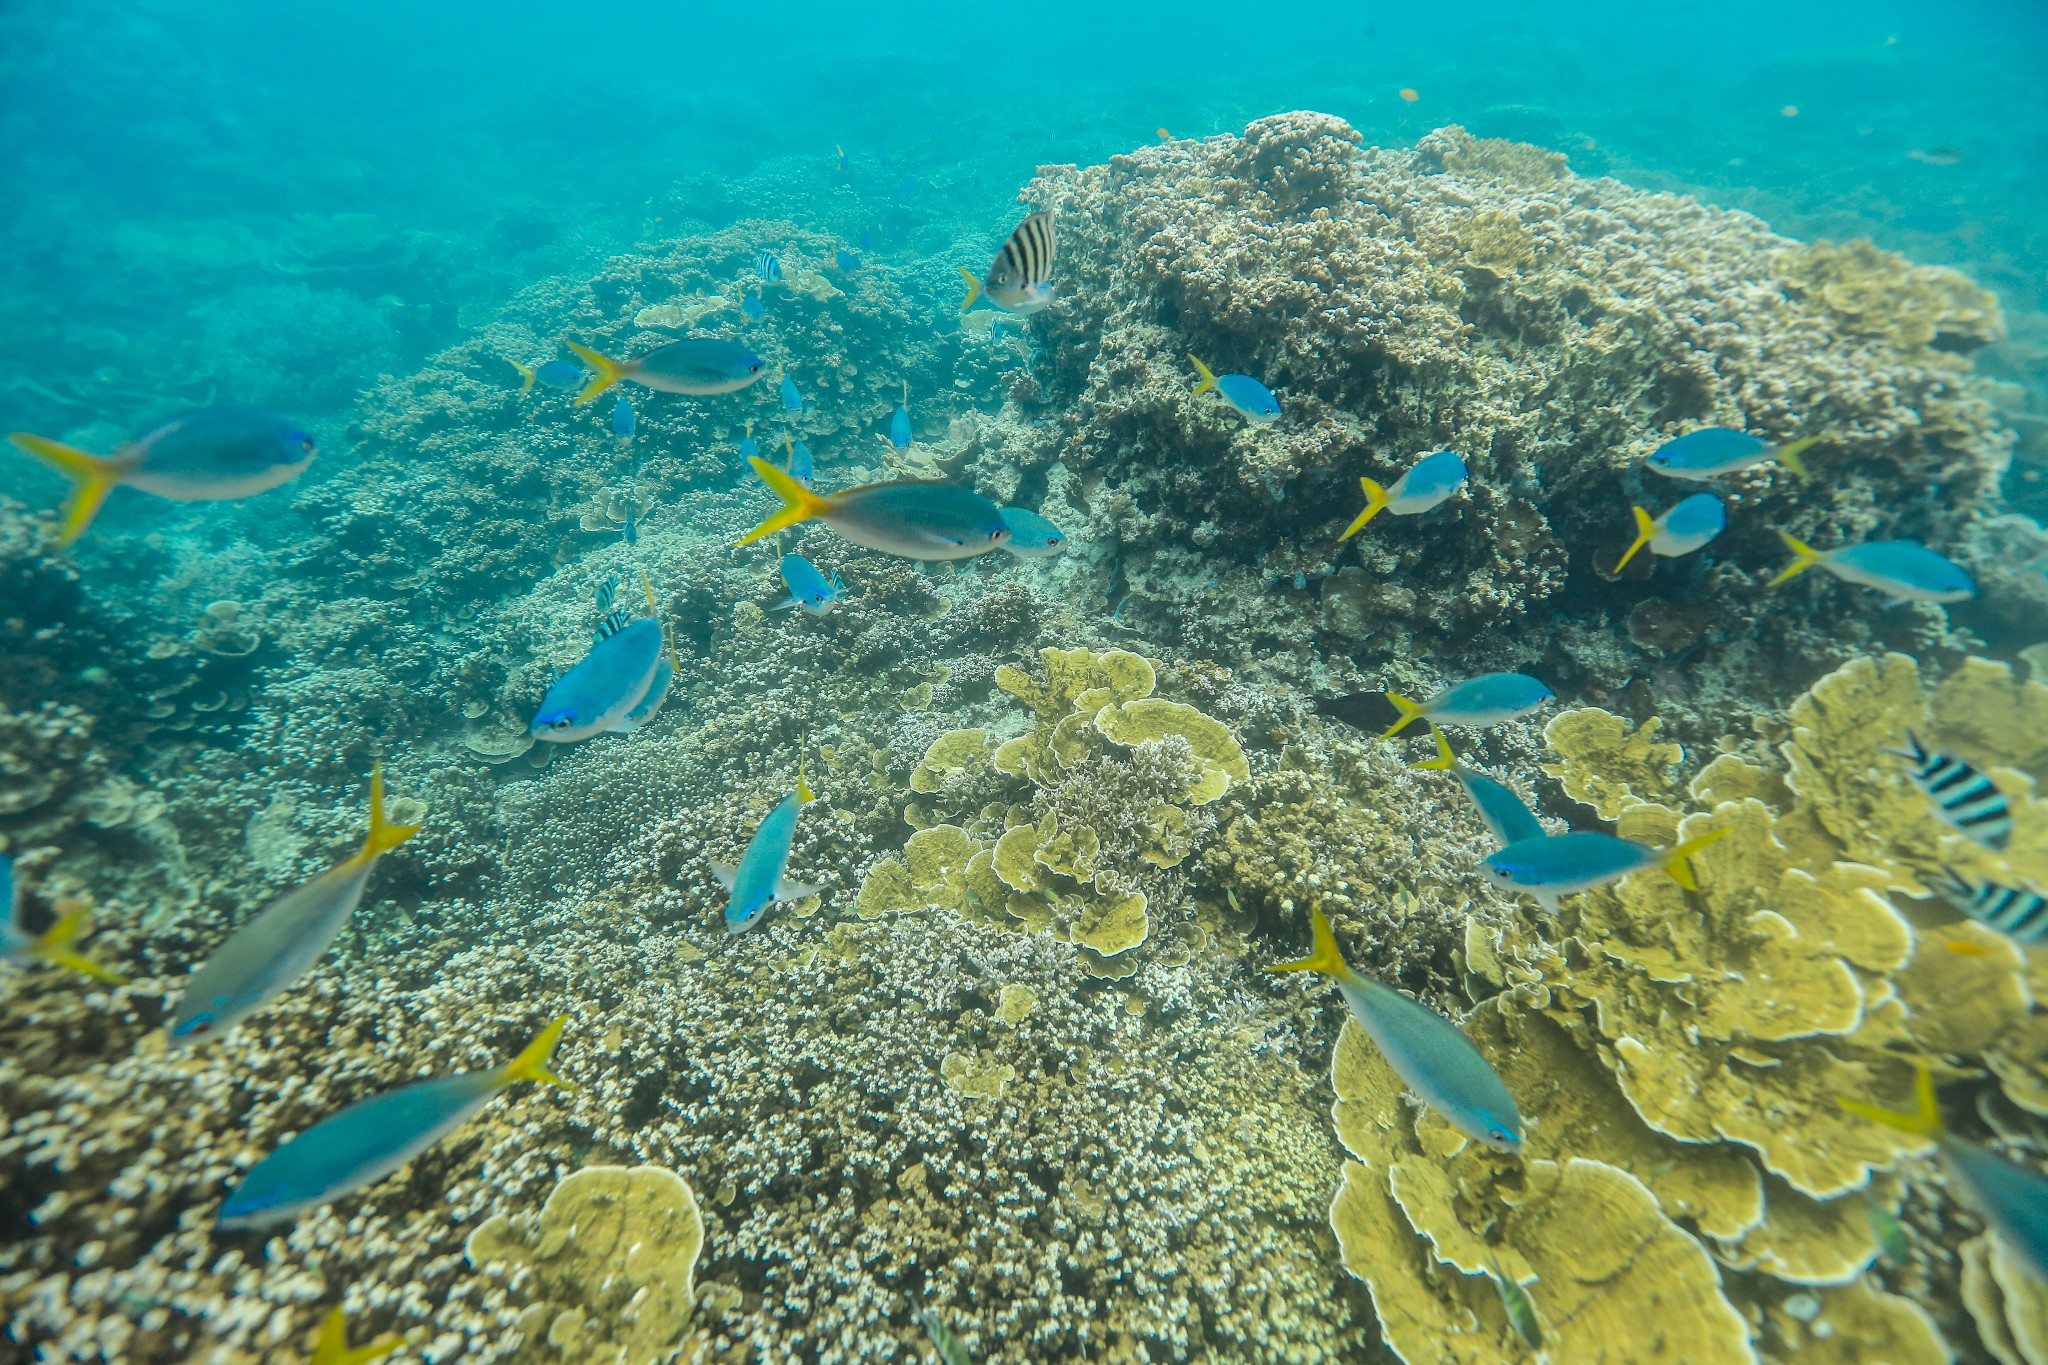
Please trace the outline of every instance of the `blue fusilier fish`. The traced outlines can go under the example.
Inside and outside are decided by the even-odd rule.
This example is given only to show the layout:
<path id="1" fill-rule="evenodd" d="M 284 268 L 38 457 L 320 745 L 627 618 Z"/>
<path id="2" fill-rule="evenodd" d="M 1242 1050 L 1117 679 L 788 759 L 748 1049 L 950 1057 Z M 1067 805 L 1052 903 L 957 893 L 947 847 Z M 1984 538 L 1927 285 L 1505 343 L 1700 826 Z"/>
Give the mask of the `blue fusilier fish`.
<path id="1" fill-rule="evenodd" d="M 1400 711 L 1400 718 L 1382 734 L 1382 738 L 1391 737 L 1416 720 L 1423 719 L 1437 724 L 1482 727 L 1502 723 L 1531 713 L 1553 698 L 1552 690 L 1534 678 L 1516 673 L 1497 672 L 1485 674 L 1451 686 L 1419 704 L 1407 697 L 1389 692 L 1386 699 Z"/>
<path id="2" fill-rule="evenodd" d="M 766 284 L 780 281 L 784 275 L 783 268 L 778 258 L 771 252 L 764 248 L 758 252 L 755 261 L 755 272 Z"/>
<path id="3" fill-rule="evenodd" d="M 1276 395 L 1261 382 L 1247 375 L 1237 374 L 1215 375 L 1192 353 L 1189 357 L 1201 376 L 1192 392 L 1195 397 L 1213 389 L 1252 425 L 1262 427 L 1279 419 L 1282 409 Z"/>
<path id="4" fill-rule="evenodd" d="M 1829 438 L 1820 435 L 1776 445 L 1756 436 L 1726 428 L 1704 428 L 1667 441 L 1645 459 L 1650 468 L 1670 477 L 1701 481 L 1740 471 L 1776 459 L 1802 478 L 1809 477 L 1800 455 L 1804 450 Z"/>
<path id="5" fill-rule="evenodd" d="M 735 866 L 715 861 L 712 869 L 720 884 L 730 892 L 724 920 L 729 934 L 736 935 L 752 927 L 774 902 L 799 900 L 818 893 L 822 886 L 788 881 L 786 871 L 798 818 L 804 804 L 815 799 L 802 775 L 801 766 L 796 790 L 784 798 L 763 820 Z"/>
<path id="6" fill-rule="evenodd" d="M 805 443 L 794 441 L 786 434 L 785 439 L 786 449 L 785 470 L 789 475 L 807 488 L 811 487 L 814 477 L 814 460 Z"/>
<path id="7" fill-rule="evenodd" d="M 829 580 L 801 554 L 790 553 L 783 556 L 780 565 L 781 575 L 788 589 L 789 596 L 770 610 L 800 608 L 808 614 L 822 616 L 845 597 L 845 585 L 836 571 Z"/>
<path id="8" fill-rule="evenodd" d="M 383 780 L 379 763 L 370 776 L 370 828 L 360 851 L 316 877 L 275 899 L 258 915 L 235 931 L 190 978 L 167 1027 L 173 1047 L 222 1033 L 285 991 L 325 954 L 363 898 L 368 879 L 380 858 L 413 837 L 421 826 L 389 824 L 385 817 Z"/>
<path id="9" fill-rule="evenodd" d="M 2048 1177 L 1950 1132 L 1943 1121 L 1927 1063 L 1916 1059 L 1915 1109 L 1907 1113 L 1847 1099 L 1836 1101 L 1853 1114 L 1934 1142 L 1955 1185 L 2037 1278 L 2048 1279 Z"/>
<path id="10" fill-rule="evenodd" d="M 1473 806 L 1485 825 L 1497 849 L 1527 840 L 1542 838 L 1547 833 L 1540 822 L 1510 787 L 1462 763 L 1456 756 L 1443 732 L 1432 723 L 1430 729 L 1438 748 L 1438 757 L 1413 764 L 1416 768 L 1448 772 L 1459 780 Z"/>
<path id="11" fill-rule="evenodd" d="M 1547 912 L 1556 913 L 1562 897 L 1609 884 L 1631 873 L 1659 867 L 1687 890 L 1699 889 L 1689 859 L 1731 831 L 1722 828 L 1663 850 L 1598 831 L 1575 831 L 1526 839 L 1503 847 L 1483 860 L 1480 874 L 1508 891 L 1529 893 Z"/>
<path id="12" fill-rule="evenodd" d="M 1383 509 L 1394 515 L 1415 515 L 1431 510 L 1457 493 L 1467 480 L 1467 467 L 1461 456 L 1452 451 L 1440 451 L 1423 457 L 1389 487 L 1383 487 L 1370 478 L 1361 477 L 1361 485 L 1366 497 L 1366 506 L 1339 538 L 1340 542 L 1356 534 Z"/>
<path id="13" fill-rule="evenodd" d="M 785 412 L 802 412 L 803 402 L 800 392 L 792 379 L 785 374 L 780 374 L 780 400 Z"/>
<path id="14" fill-rule="evenodd" d="M 1525 1129 L 1518 1107 L 1503 1082 L 1466 1035 L 1452 1021 L 1372 977 L 1352 969 L 1342 958 L 1328 922 L 1319 908 L 1311 907 L 1313 947 L 1309 957 L 1265 969 L 1271 972 L 1318 972 L 1331 978 L 1352 1013 L 1408 1088 L 1461 1132 L 1496 1151 L 1519 1151 Z"/>
<path id="15" fill-rule="evenodd" d="M 1795 556 L 1794 563 L 1769 580 L 1773 587 L 1816 565 L 1843 581 L 1877 589 L 1887 595 L 1891 605 L 1907 602 L 1951 603 L 1975 597 L 1975 583 L 1959 565 L 1913 541 L 1878 541 L 1820 552 L 1780 530 L 1778 534 Z"/>
<path id="16" fill-rule="evenodd" d="M 586 655 L 548 689 L 529 728 L 534 739 L 570 743 L 616 730 L 647 696 L 664 655 L 663 630 L 658 620 L 644 619 L 622 625 L 615 614 L 600 625 L 598 637 Z"/>
<path id="17" fill-rule="evenodd" d="M 976 280 L 965 267 L 958 268 L 968 288 L 960 308 L 964 313 L 984 299 L 997 310 L 1024 316 L 1041 311 L 1054 300 L 1049 281 L 1056 251 L 1056 231 L 1053 211 L 1045 210 L 1030 215 L 1010 234 L 983 280 Z"/>
<path id="18" fill-rule="evenodd" d="M 743 439 L 738 448 L 738 453 L 745 459 L 751 460 L 759 457 L 759 450 L 752 436 L 752 423 L 750 420 L 746 425 Z"/>
<path id="19" fill-rule="evenodd" d="M 912 422 L 907 406 L 907 380 L 903 386 L 902 402 L 892 415 L 888 442 L 898 453 L 908 451 L 912 444 Z"/>
<path id="20" fill-rule="evenodd" d="M 800 523 L 818 519 L 855 544 L 906 558 L 929 560 L 965 559 L 1005 546 L 1011 534 L 996 504 L 971 489 L 953 484 L 913 480 L 869 484 L 826 495 L 816 494 L 760 458 L 751 458 L 749 464 L 785 504 L 735 544 L 735 548 Z"/>
<path id="21" fill-rule="evenodd" d="M 36 960 L 73 970 L 110 985 L 126 984 L 127 978 L 77 951 L 74 946 L 89 930 L 88 908 L 81 902 L 58 901 L 56 920 L 41 934 L 32 934 L 23 927 L 24 889 L 14 876 L 13 858 L 0 854 L 0 905 L 6 908 L 6 921 L 0 925 L 0 958 L 24 966 Z"/>
<path id="22" fill-rule="evenodd" d="M 222 1204 L 217 1225 L 227 1231 L 267 1229 L 289 1223 L 304 1212 L 342 1198 L 391 1174 L 468 1120 L 506 1088 L 530 1081 L 576 1090 L 547 1066 L 568 1019 L 560 1016 L 510 1062 L 498 1068 L 430 1078 L 394 1088 L 347 1107 L 295 1135 L 249 1171 Z"/>
<path id="23" fill-rule="evenodd" d="M 516 361 L 508 361 L 522 377 L 520 392 L 524 394 L 532 389 L 536 381 L 547 387 L 561 389 L 576 387 L 584 382 L 588 374 L 581 366 L 568 361 L 556 359 L 532 368 Z"/>
<path id="24" fill-rule="evenodd" d="M 1928 885 L 1963 914 L 2012 939 L 2025 944 L 2038 944 L 2048 937 L 2048 897 L 2029 891 L 2000 885 L 1989 881 L 1973 884 L 1950 867 L 1943 865 L 1939 876 L 1926 878 Z"/>
<path id="25" fill-rule="evenodd" d="M 635 413 L 629 401 L 622 396 L 613 409 L 610 422 L 613 435 L 623 438 L 631 438 L 635 430 Z"/>
<path id="26" fill-rule="evenodd" d="M 764 302 L 758 295 L 748 294 L 742 300 L 741 309 L 748 318 L 756 320 L 764 316 L 766 310 Z"/>
<path id="27" fill-rule="evenodd" d="M 114 487 L 127 486 L 169 500 L 183 502 L 239 499 L 264 492 L 291 480 L 308 467 L 317 453 L 314 438 L 296 423 L 253 407 L 222 405 L 183 414 L 158 424 L 103 458 L 56 441 L 23 432 L 10 433 L 9 439 L 18 447 L 51 465 L 74 483 L 57 542 L 65 547 L 78 540 Z"/>
<path id="28" fill-rule="evenodd" d="M 1067 538 L 1057 526 L 1038 513 L 1025 508 L 1005 507 L 1000 510 L 1000 515 L 1010 534 L 1003 547 L 1015 556 L 1027 558 L 1039 558 L 1055 556 L 1063 550 Z"/>
<path id="29" fill-rule="evenodd" d="M 1909 777 L 1934 805 L 1937 816 L 1944 824 L 1994 852 L 2002 852 L 2008 845 L 2014 823 L 2007 798 L 1985 775 L 1957 756 L 1928 750 L 1913 732 L 1907 731 L 1905 749 L 1881 748 L 1880 753 L 1903 758 L 1913 765 Z"/>
<path id="30" fill-rule="evenodd" d="M 1654 556 L 1679 557 L 1700 549 L 1720 534 L 1726 525 L 1726 510 L 1716 494 L 1702 492 L 1686 498 L 1654 519 L 1640 506 L 1631 507 L 1637 528 L 1636 539 L 1615 567 L 1614 573 L 1619 574 L 1636 554 L 1647 546 Z"/>
<path id="31" fill-rule="evenodd" d="M 594 374 L 577 397 L 576 406 L 585 406 L 614 384 L 627 379 L 657 391 L 696 396 L 725 394 L 746 388 L 765 375 L 765 362 L 737 343 L 715 339 L 691 339 L 672 342 L 626 361 L 615 361 L 572 341 L 564 344 L 590 366 Z"/>
<path id="32" fill-rule="evenodd" d="M 842 248 L 835 251 L 835 265 L 840 272 L 849 274 L 855 272 L 859 268 L 860 262 L 859 257 L 854 253 Z"/>

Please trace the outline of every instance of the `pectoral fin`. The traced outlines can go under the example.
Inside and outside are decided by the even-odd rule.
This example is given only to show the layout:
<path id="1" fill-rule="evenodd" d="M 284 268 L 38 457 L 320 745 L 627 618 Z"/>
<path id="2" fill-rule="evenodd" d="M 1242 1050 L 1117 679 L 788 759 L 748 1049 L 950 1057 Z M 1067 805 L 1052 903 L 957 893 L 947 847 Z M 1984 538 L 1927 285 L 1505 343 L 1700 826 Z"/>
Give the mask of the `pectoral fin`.
<path id="1" fill-rule="evenodd" d="M 737 870 L 734 865 L 714 860 L 711 864 L 713 874 L 724 889 L 731 892 L 736 880 Z"/>

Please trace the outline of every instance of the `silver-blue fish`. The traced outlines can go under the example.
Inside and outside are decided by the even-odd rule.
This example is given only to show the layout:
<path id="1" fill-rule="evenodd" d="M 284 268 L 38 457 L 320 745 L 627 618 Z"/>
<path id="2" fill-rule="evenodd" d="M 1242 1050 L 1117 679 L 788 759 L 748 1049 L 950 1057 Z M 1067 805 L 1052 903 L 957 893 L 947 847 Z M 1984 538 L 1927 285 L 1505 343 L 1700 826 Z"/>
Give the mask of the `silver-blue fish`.
<path id="1" fill-rule="evenodd" d="M 1654 518 L 1641 506 L 1631 508 L 1637 527 L 1637 537 L 1612 571 L 1618 575 L 1639 551 L 1647 547 L 1654 556 L 1677 557 L 1692 553 L 1716 538 L 1726 526 L 1726 510 L 1717 495 L 1702 492 L 1687 498 Z"/>
<path id="2" fill-rule="evenodd" d="M 1494 725 L 1529 714 L 1554 697 L 1552 690 L 1535 678 L 1516 673 L 1486 673 L 1448 687 L 1421 703 L 1389 691 L 1386 699 L 1400 711 L 1399 719 L 1382 734 L 1383 739 L 1394 735 L 1420 718 L 1434 723 L 1478 727 Z"/>
<path id="3" fill-rule="evenodd" d="M 1339 537 L 1340 542 L 1356 534 L 1382 510 L 1394 515 L 1416 515 L 1433 509 L 1457 493 L 1465 484 L 1468 472 L 1465 460 L 1454 451 L 1439 451 L 1424 457 L 1399 477 L 1391 487 L 1384 487 L 1368 477 L 1361 477 L 1361 486 L 1366 496 L 1366 506 Z"/>
<path id="4" fill-rule="evenodd" d="M 1828 438 L 1815 435 L 1775 446 L 1761 437 L 1726 428 L 1704 428 L 1667 441 L 1646 457 L 1647 466 L 1670 477 L 1700 481 L 1735 472 L 1776 459 L 1804 479 L 1808 473 L 1800 457 L 1802 451 Z"/>
<path id="5" fill-rule="evenodd" d="M 1417 768 L 1448 772 L 1459 780 L 1473 806 L 1487 828 L 1497 849 L 1530 839 L 1542 838 L 1547 833 L 1540 822 L 1510 787 L 1462 763 L 1455 754 L 1442 730 L 1431 723 L 1430 728 L 1438 749 L 1438 757 L 1411 765 Z"/>
<path id="6" fill-rule="evenodd" d="M 836 571 L 829 580 L 801 554 L 791 553 L 783 556 L 779 570 L 790 595 L 770 610 L 800 608 L 808 614 L 822 616 L 845 596 L 845 585 Z"/>
<path id="7" fill-rule="evenodd" d="M 799 900 L 819 892 L 822 886 L 789 881 L 785 875 L 799 815 L 804 804 L 815 799 L 800 771 L 796 790 L 786 797 L 764 818 L 736 865 L 713 862 L 713 873 L 729 893 L 724 922 L 729 934 L 738 935 L 753 926 L 774 902 Z"/>
<path id="8" fill-rule="evenodd" d="M 1000 510 L 1000 517 L 1010 533 L 1003 547 L 1015 556 L 1030 558 L 1050 557 L 1061 553 L 1068 539 L 1056 525 L 1038 513 L 1025 508 L 1005 507 Z"/>
<path id="9" fill-rule="evenodd" d="M 535 739 L 567 743 L 612 731 L 646 697 L 663 656 L 663 632 L 659 621 L 643 618 L 604 635 L 594 643 L 586 655 L 548 689 L 531 723 L 529 732 Z"/>
<path id="10" fill-rule="evenodd" d="M 1971 599 L 1977 594 L 1973 580 L 1959 565 L 1913 541 L 1877 541 L 1821 552 L 1780 530 L 1778 534 L 1795 556 L 1794 563 L 1772 578 L 1767 586 L 1776 586 L 1815 566 L 1844 581 L 1877 589 L 1894 604 L 1905 602 L 1951 603 Z"/>
<path id="11" fill-rule="evenodd" d="M 1731 831 L 1723 828 L 1664 850 L 1598 831 L 1575 831 L 1526 839 L 1501 848 L 1482 861 L 1480 874 L 1508 891 L 1527 893 L 1554 914 L 1562 897 L 1610 883 L 1637 871 L 1659 867 L 1688 890 L 1698 890 L 1689 858 Z"/>

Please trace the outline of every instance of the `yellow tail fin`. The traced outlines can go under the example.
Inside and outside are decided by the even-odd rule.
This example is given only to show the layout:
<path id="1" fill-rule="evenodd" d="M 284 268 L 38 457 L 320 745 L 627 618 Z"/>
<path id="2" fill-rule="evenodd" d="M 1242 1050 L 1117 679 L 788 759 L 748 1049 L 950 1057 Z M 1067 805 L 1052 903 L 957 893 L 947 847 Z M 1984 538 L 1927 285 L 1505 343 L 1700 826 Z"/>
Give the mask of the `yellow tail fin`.
<path id="1" fill-rule="evenodd" d="M 1389 497 L 1385 489 L 1371 478 L 1361 477 L 1361 485 L 1366 497 L 1366 506 L 1347 528 L 1339 538 L 1340 543 L 1361 531 L 1369 521 L 1388 505 Z"/>
<path id="2" fill-rule="evenodd" d="M 1925 1062 L 1916 1060 L 1913 1064 L 1915 1068 L 1915 1109 L 1911 1111 L 1897 1111 L 1866 1103 L 1837 1097 L 1837 1103 L 1849 1112 L 1904 1132 L 1938 1141 L 1946 1132 L 1935 1094 L 1930 1070 Z"/>
<path id="3" fill-rule="evenodd" d="M 757 457 L 749 456 L 748 462 L 766 485 L 783 499 L 785 507 L 763 521 L 733 546 L 737 548 L 794 525 L 827 515 L 835 505 L 837 498 L 817 494 L 806 488 L 786 472 Z"/>
<path id="4" fill-rule="evenodd" d="M 1401 714 L 1399 719 L 1382 734 L 1381 739 L 1390 738 L 1417 719 L 1424 718 L 1423 706 L 1409 698 L 1389 692 L 1385 694 L 1388 701 L 1394 705 Z"/>
<path id="5" fill-rule="evenodd" d="M 1454 771 L 1458 765 L 1457 758 L 1442 730 L 1432 722 L 1427 722 L 1439 753 L 1436 758 L 1416 762 L 1410 765 L 1413 768 L 1446 771 Z"/>
<path id="6" fill-rule="evenodd" d="M 1801 438 L 1774 448 L 1770 455 L 1789 468 L 1803 480 L 1811 478 L 1809 472 L 1800 456 L 1803 451 L 1817 444 L 1830 440 L 1830 436 L 1825 434 Z"/>
<path id="7" fill-rule="evenodd" d="M 1685 889 L 1698 891 L 1698 885 L 1689 861 L 1692 856 L 1732 832 L 1730 828 L 1723 828 L 1683 842 L 1667 851 L 1662 865 L 1665 871 Z"/>
<path id="8" fill-rule="evenodd" d="M 512 1060 L 498 1071 L 500 1085 L 529 1081 L 552 1085 L 580 1094 L 581 1088 L 569 1083 L 549 1068 L 548 1063 L 570 1016 L 564 1015 L 557 1017 Z"/>
<path id="9" fill-rule="evenodd" d="M 807 784 L 804 768 L 804 758 L 800 754 L 799 769 L 799 777 L 795 792 L 803 803 L 808 803 L 816 799 L 814 794 Z"/>
<path id="10" fill-rule="evenodd" d="M 413 837 L 422 826 L 416 825 L 398 825 L 387 823 L 385 816 L 384 787 L 380 761 L 373 765 L 370 799 L 370 828 L 358 858 L 375 858 L 400 846 Z"/>
<path id="11" fill-rule="evenodd" d="M 1782 530 L 1776 532 L 1795 556 L 1794 562 L 1774 577 L 1767 586 L 1777 586 L 1804 571 L 1824 561 L 1828 553 L 1815 550 Z"/>
<path id="12" fill-rule="evenodd" d="M 1320 909 L 1311 906 L 1312 948 L 1309 956 L 1299 960 L 1268 967 L 1266 971 L 1274 973 L 1303 972 L 1315 972 L 1336 978 L 1347 976 L 1351 970 L 1341 955 L 1326 917 Z"/>
<path id="13" fill-rule="evenodd" d="M 76 541 L 90 523 L 115 485 L 120 482 L 125 469 L 118 460 L 94 456 L 69 445 L 27 433 L 10 433 L 9 439 L 21 449 L 43 460 L 72 481 L 74 486 L 59 534 L 59 546 L 68 546 Z"/>
<path id="14" fill-rule="evenodd" d="M 63 901 L 58 904 L 59 916 L 55 923 L 30 945 L 30 954 L 50 964 L 79 972 L 93 979 L 112 985 L 125 985 L 129 979 L 77 951 L 73 946 L 89 929 L 89 908 L 81 902 Z"/>
<path id="15" fill-rule="evenodd" d="M 565 341 L 565 345 L 580 359 L 593 368 L 595 374 L 578 395 L 575 405 L 580 407 L 589 404 L 608 388 L 628 376 L 632 367 L 630 362 L 618 362 L 573 341 Z"/>
<path id="16" fill-rule="evenodd" d="M 1215 375 L 1194 355 L 1190 353 L 1189 358 L 1196 368 L 1200 376 L 1200 380 L 1192 391 L 1192 395 L 1199 395 L 1217 387 L 1217 381 Z"/>
<path id="17" fill-rule="evenodd" d="M 379 1336 L 364 1346 L 352 1349 L 348 1347 L 345 1315 L 342 1306 L 336 1305 L 324 1322 L 310 1365 L 364 1365 L 394 1351 L 405 1344 L 405 1339 L 397 1334 L 387 1333 Z"/>
<path id="18" fill-rule="evenodd" d="M 520 394 L 526 394 L 532 389 L 536 381 L 536 372 L 534 368 L 508 358 L 507 361 L 521 376 Z"/>
<path id="19" fill-rule="evenodd" d="M 957 267 L 967 286 L 967 293 L 960 306 L 960 312 L 968 312 L 984 292 L 982 283 L 966 267 Z"/>
<path id="20" fill-rule="evenodd" d="M 1637 527 L 1637 536 L 1633 543 L 1615 567 L 1613 572 L 1618 575 L 1639 551 L 1645 547 L 1656 534 L 1658 529 L 1654 520 L 1643 507 L 1635 506 L 1632 511 Z"/>

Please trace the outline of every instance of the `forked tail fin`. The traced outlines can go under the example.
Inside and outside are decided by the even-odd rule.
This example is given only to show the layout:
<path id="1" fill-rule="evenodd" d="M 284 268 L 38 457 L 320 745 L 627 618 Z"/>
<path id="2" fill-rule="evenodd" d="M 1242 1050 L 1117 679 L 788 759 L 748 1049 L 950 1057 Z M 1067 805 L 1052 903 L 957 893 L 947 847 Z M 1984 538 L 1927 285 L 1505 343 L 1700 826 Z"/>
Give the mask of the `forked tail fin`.
<path id="1" fill-rule="evenodd" d="M 1340 543 L 1361 531 L 1389 502 L 1389 495 L 1381 485 L 1367 477 L 1361 477 L 1361 486 L 1366 498 L 1366 506 L 1350 524 L 1339 538 Z"/>
<path id="2" fill-rule="evenodd" d="M 1314 972 L 1340 979 L 1349 975 L 1351 970 L 1343 959 L 1327 919 L 1319 908 L 1311 906 L 1312 947 L 1309 955 L 1302 959 L 1265 968 L 1269 972 L 1277 973 L 1300 972 Z"/>
<path id="3" fill-rule="evenodd" d="M 627 364 L 616 361 L 573 341 L 565 341 L 565 345 L 596 372 L 575 399 L 575 406 L 584 406 L 595 400 L 600 394 L 626 376 L 631 367 Z"/>
<path id="4" fill-rule="evenodd" d="M 27 433 L 15 432 L 8 437 L 15 445 L 49 464 L 72 481 L 74 486 L 59 534 L 59 546 L 70 546 L 83 533 L 125 471 L 123 464 L 115 459 L 98 457 L 63 443 Z"/>
<path id="5" fill-rule="evenodd" d="M 1391 737 L 1419 718 L 1424 718 L 1424 709 L 1422 705 L 1404 696 L 1389 692 L 1385 694 L 1388 701 L 1394 705 L 1401 714 L 1399 719 L 1382 734 L 1383 739 Z"/>
<path id="6" fill-rule="evenodd" d="M 498 1079 L 503 1086 L 525 1081 L 548 1084 L 578 1093 L 582 1090 L 556 1074 L 548 1064 L 569 1018 L 566 1014 L 557 1017 L 512 1060 L 499 1070 Z"/>
<path id="7" fill-rule="evenodd" d="M 1698 884 L 1690 863 L 1692 856 L 1733 831 L 1729 828 L 1722 828 L 1683 842 L 1667 851 L 1662 864 L 1664 870 L 1685 889 L 1698 891 Z"/>
<path id="8" fill-rule="evenodd" d="M 359 857 L 373 859 L 402 845 L 415 835 L 422 826 L 391 824 L 385 818 L 384 785 L 380 761 L 373 765 L 370 796 L 370 822 L 369 831 Z"/>
<path id="9" fill-rule="evenodd" d="M 1819 551 L 1781 530 L 1776 533 L 1796 557 L 1794 562 L 1771 579 L 1767 586 L 1776 586 L 1827 559 L 1827 553 Z"/>
<path id="10" fill-rule="evenodd" d="M 1898 1111 L 1860 1101 L 1837 1097 L 1837 1103 L 1849 1112 L 1907 1133 L 1926 1138 L 1939 1140 L 1946 1132 L 1935 1094 L 1930 1069 L 1924 1061 L 1915 1060 L 1915 1109 L 1911 1111 Z"/>
<path id="11" fill-rule="evenodd" d="M 1635 540 L 1613 570 L 1616 575 L 1620 574 L 1633 557 L 1653 539 L 1658 529 L 1654 520 L 1641 506 L 1633 506 L 1632 511 L 1637 528 L 1637 534 Z"/>
<path id="12" fill-rule="evenodd" d="M 794 525 L 826 515 L 834 505 L 834 498 L 816 494 L 786 472 L 757 457 L 750 456 L 747 461 L 763 481 L 784 500 L 783 508 L 763 521 L 733 546 L 737 548 Z"/>

